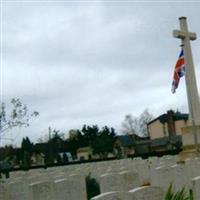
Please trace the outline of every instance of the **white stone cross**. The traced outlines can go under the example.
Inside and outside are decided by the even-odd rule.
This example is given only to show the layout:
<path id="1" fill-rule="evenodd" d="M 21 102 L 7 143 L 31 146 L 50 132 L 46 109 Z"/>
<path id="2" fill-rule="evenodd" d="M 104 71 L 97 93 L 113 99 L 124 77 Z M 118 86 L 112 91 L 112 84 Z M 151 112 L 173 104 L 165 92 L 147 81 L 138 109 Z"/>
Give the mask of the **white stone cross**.
<path id="1" fill-rule="evenodd" d="M 180 24 L 180 30 L 174 30 L 173 32 L 173 36 L 182 40 L 182 43 L 184 51 L 184 56 L 186 68 L 185 81 L 186 79 L 186 86 L 188 101 L 190 116 L 189 120 L 190 118 L 192 125 L 193 129 L 192 131 L 194 135 L 194 138 L 196 146 L 196 148 L 198 143 L 197 138 L 197 134 L 196 127 L 197 123 L 199 126 L 200 122 L 200 108 L 198 92 L 194 67 L 190 42 L 190 40 L 195 40 L 196 38 L 196 33 L 189 32 L 188 30 L 187 21 L 186 17 L 181 17 L 179 18 Z"/>

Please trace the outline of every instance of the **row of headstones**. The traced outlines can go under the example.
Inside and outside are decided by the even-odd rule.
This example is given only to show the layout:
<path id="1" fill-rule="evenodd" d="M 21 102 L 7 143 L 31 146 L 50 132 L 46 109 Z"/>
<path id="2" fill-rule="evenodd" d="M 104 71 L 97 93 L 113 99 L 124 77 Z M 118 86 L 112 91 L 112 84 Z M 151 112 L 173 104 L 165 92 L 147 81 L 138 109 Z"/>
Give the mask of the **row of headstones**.
<path id="1" fill-rule="evenodd" d="M 151 200 L 149 199 L 158 200 L 163 200 L 166 192 L 163 188 L 154 186 L 142 186 L 144 187 L 140 187 L 127 191 L 116 191 L 106 192 L 97 196 L 92 198 L 91 200 Z M 199 200 L 200 198 L 200 176 L 193 179 L 192 180 L 192 188 L 194 200 Z"/>
<path id="2" fill-rule="evenodd" d="M 89 164 L 75 165 L 63 167 L 54 168 L 50 168 L 46 170 L 31 170 L 27 172 L 19 172 L 11 173 L 11 178 L 7 181 L 14 181 L 17 179 L 24 179 L 24 176 L 25 177 L 31 181 L 37 181 L 38 176 L 39 178 L 47 176 L 58 178 L 63 178 L 63 176 L 71 174 L 75 174 L 88 175 L 90 172 L 97 180 L 102 174 L 109 173 L 116 173 L 127 170 L 133 171 L 137 171 L 140 175 L 141 168 L 143 168 L 142 172 L 146 171 L 146 175 L 148 172 L 148 166 L 146 162 L 142 163 L 138 163 L 136 166 L 133 161 L 127 160 L 123 160 L 122 162 L 117 161 L 100 163 Z M 145 167 L 146 170 L 144 170 Z M 144 173 L 141 174 L 144 175 Z"/>
<path id="3" fill-rule="evenodd" d="M 80 183 L 81 181 L 80 177 L 75 180 L 73 176 L 73 179 L 63 179 L 57 180 L 53 182 L 47 181 L 32 183 L 27 186 L 25 182 L 23 183 L 10 183 L 9 188 L 4 188 L 4 192 L 1 187 L 0 195 L 0 199 L 5 200 L 19 200 L 23 199 L 36 200 L 75 200 L 79 199 L 80 200 L 86 200 L 86 196 L 85 192 L 84 183 Z M 115 192 L 106 192 L 96 197 L 92 198 L 93 200 L 114 199 L 119 199 L 148 200 L 146 199 L 162 200 L 164 195 L 164 191 L 158 187 L 141 187 L 133 186 L 132 183 L 125 185 L 128 187 L 124 187 L 122 191 L 120 187 L 115 187 Z M 133 188 L 129 191 L 126 190 L 129 186 L 131 189 L 131 184 Z M 9 189 L 10 193 L 6 193 L 6 189 Z M 124 185 L 124 182 L 120 184 Z"/>
<path id="4" fill-rule="evenodd" d="M 175 188 L 175 190 L 179 190 L 183 187 L 185 187 L 187 189 L 191 189 L 192 187 L 192 182 L 191 180 L 196 177 L 200 176 L 200 159 L 198 158 L 194 158 L 196 159 L 191 159 L 187 160 L 183 163 L 173 165 L 169 166 L 165 165 L 158 166 L 150 170 L 150 181 L 151 185 L 155 186 L 159 186 L 166 190 L 170 183 L 173 183 Z"/>
<path id="5" fill-rule="evenodd" d="M 11 179 L 13 178 L 17 178 L 21 176 L 35 176 L 35 174 L 43 174 L 52 173 L 56 174 L 56 173 L 60 174 L 62 172 L 70 174 L 74 173 L 75 174 L 81 174 L 86 175 L 90 173 L 97 178 L 104 173 L 117 172 L 119 172 L 125 170 L 133 170 L 133 169 L 139 173 L 140 173 L 141 169 L 141 167 L 145 167 L 147 172 L 148 171 L 148 167 L 150 163 L 151 163 L 153 167 L 159 166 L 162 164 L 162 160 L 164 160 L 164 159 L 152 158 L 153 161 L 138 159 L 133 159 L 135 160 L 127 159 L 114 161 L 95 163 L 76 165 L 71 165 L 63 167 L 51 168 L 49 168 L 46 170 L 41 169 L 37 170 L 30 170 L 28 173 L 24 172 L 16 172 L 11 174 Z M 169 159 L 165 159 L 168 161 L 163 164 L 167 165 Z M 173 161 L 171 165 L 176 163 L 177 162 Z"/>
<path id="6" fill-rule="evenodd" d="M 157 187 L 145 186 L 144 187 L 140 187 L 130 190 L 126 192 L 127 191 L 113 191 L 105 193 L 104 193 L 93 198 L 90 200 L 163 200 L 164 198 L 164 192 L 161 188 Z"/>
<path id="7" fill-rule="evenodd" d="M 166 191 L 170 184 L 173 183 L 175 191 L 182 189 L 184 186 L 189 192 L 189 189 L 192 189 L 194 195 L 194 199 L 199 200 L 200 198 L 200 161 L 199 157 L 194 159 L 189 159 L 184 162 L 185 163 L 175 164 L 172 162 L 166 162 L 168 163 L 160 162 L 155 165 L 149 165 L 149 169 L 143 169 L 142 167 L 142 163 L 140 163 L 141 168 L 136 168 L 137 172 L 142 172 L 139 175 L 143 174 L 143 176 L 139 178 L 137 173 L 129 172 L 128 171 L 119 173 L 120 174 L 112 173 L 103 174 L 100 178 L 101 192 L 105 192 L 93 200 L 100 199 L 98 200 L 108 199 L 110 198 L 114 200 L 117 195 L 118 199 L 124 199 L 124 195 L 128 195 L 132 199 L 134 199 L 130 193 L 131 189 L 128 193 L 126 192 L 118 192 L 121 191 L 126 191 L 129 189 L 134 188 L 140 185 L 146 181 L 148 183 L 152 186 L 157 186 L 164 191 Z M 146 189 L 147 188 L 143 188 L 139 191 L 141 192 Z M 119 191 L 117 192 L 108 192 L 110 191 Z M 142 171 L 138 170 L 142 169 Z"/>
<path id="8" fill-rule="evenodd" d="M 77 195 L 74 188 L 78 188 L 79 194 L 79 199 L 81 200 L 86 198 L 86 186 L 84 176 L 80 175 L 73 175 L 67 176 L 63 174 L 61 175 L 53 176 L 53 173 L 49 173 L 50 177 L 46 176 L 36 176 L 18 177 L 18 179 L 13 180 L 3 185 L 5 186 L 4 193 L 2 190 L 2 195 L 4 195 L 0 199 L 4 199 L 5 198 L 13 200 L 24 199 L 29 195 L 29 199 L 45 199 L 44 196 L 49 200 L 51 196 L 55 199 L 66 199 L 64 198 L 75 199 Z M 100 187 L 101 193 L 112 191 L 127 191 L 131 189 L 136 188 L 140 186 L 140 182 L 138 173 L 129 171 L 123 171 L 119 173 L 109 173 L 101 175 L 99 179 L 100 181 Z M 43 195 L 47 189 L 49 195 Z M 66 191 L 65 187 L 67 188 Z"/>
<path id="9" fill-rule="evenodd" d="M 41 200 L 68 200 L 66 199 L 74 200 L 78 199 L 83 200 L 81 199 L 86 199 L 85 188 L 83 188 L 84 184 L 76 184 L 82 180 L 78 179 L 76 183 L 74 179 L 69 180 L 65 179 L 61 179 L 54 182 L 55 183 L 46 181 L 34 183 L 29 185 L 29 194 L 26 189 L 18 184 L 11 184 L 9 187 L 15 190 L 15 193 L 11 193 L 13 196 L 2 196 L 4 191 L 1 190 L 0 193 L 1 200 L 15 199 L 16 200 L 20 199 Z M 124 187 L 124 191 L 120 190 L 116 190 L 111 192 L 106 192 L 96 197 L 92 198 L 92 200 L 101 200 L 108 199 L 106 200 L 116 199 L 120 200 L 123 199 L 130 200 L 128 199 L 139 200 L 147 200 L 151 199 L 158 200 L 163 200 L 164 195 L 164 191 L 162 188 L 153 186 L 145 186 L 143 187 L 137 187 L 128 191 Z M 200 187 L 200 177 L 195 177 L 192 182 L 193 183 L 194 199 L 199 199 L 200 197 L 199 191 Z"/>
<path id="10" fill-rule="evenodd" d="M 67 178 L 59 179 L 52 181 L 51 178 L 45 180 L 41 177 L 42 180 L 37 182 L 31 183 L 30 183 L 26 181 L 28 180 L 5 183 L 1 183 L 0 186 L 0 199 L 3 200 L 36 200 L 68 200 L 66 199 L 75 200 L 77 199 L 82 200 L 86 200 L 87 198 L 86 193 L 86 189 L 85 180 L 83 176 L 76 175 L 72 175 Z"/>
<path id="11" fill-rule="evenodd" d="M 165 178 L 171 177 L 169 172 L 168 176 L 166 172 L 170 170 L 163 170 L 170 168 L 171 165 L 176 163 L 175 160 L 177 159 L 171 158 L 159 159 L 155 158 L 150 161 L 138 159 L 134 160 L 124 160 L 98 163 L 64 167 L 60 168 L 54 168 L 47 170 L 40 170 L 32 172 L 24 173 L 23 172 L 12 174 L 11 178 L 7 184 L 7 187 L 4 185 L 9 192 L 6 198 L 15 199 L 28 199 L 26 198 L 22 198 L 23 195 L 28 195 L 30 199 L 61 199 L 63 200 L 68 199 L 72 200 L 75 199 L 86 200 L 86 189 L 84 181 L 79 181 L 79 177 L 74 179 L 67 177 L 69 173 L 78 173 L 85 176 L 90 172 L 96 177 L 100 184 L 101 192 L 103 196 L 111 194 L 112 193 L 106 194 L 107 192 L 114 191 L 118 191 L 117 194 L 123 196 L 124 192 L 121 195 L 121 191 L 128 191 L 143 185 L 149 181 L 153 183 L 151 185 L 155 185 L 161 186 L 161 189 L 165 189 L 169 185 Z M 188 166 L 194 166 L 191 168 L 198 168 L 198 160 L 193 161 L 188 161 Z M 21 176 L 21 180 L 24 184 L 20 183 L 20 174 Z M 183 170 L 179 175 L 183 172 L 182 177 L 185 175 Z M 47 190 L 49 195 L 46 195 L 45 191 Z M 198 184 L 194 184 L 197 188 L 199 187 Z M 157 167 L 161 165 L 166 165 L 163 167 Z M 26 186 L 25 188 L 22 188 L 22 184 Z M 198 182 L 198 177 L 195 181 L 195 183 Z M 32 183 L 39 180 L 42 181 Z M 108 172 L 104 175 L 103 172 Z M 80 190 L 76 188 L 83 188 Z M 178 164 L 177 167 L 181 167 Z M 116 195 L 113 192 L 112 195 Z M 19 186 L 18 190 L 16 187 Z M 10 195 L 12 197 L 7 197 Z M 182 185 L 182 182 L 179 184 Z M 176 168 L 175 166 L 172 167 Z"/>
<path id="12" fill-rule="evenodd" d="M 34 173 L 26 173 L 22 172 L 13 174 L 14 177 L 10 179 L 8 183 L 5 191 L 8 191 L 8 193 L 2 192 L 6 198 L 15 199 L 25 199 L 21 197 L 28 195 L 30 200 L 31 198 L 39 199 L 43 194 L 44 188 L 49 188 L 50 192 L 54 187 L 53 191 L 59 191 L 58 186 L 59 184 L 63 185 L 67 185 L 70 181 L 66 179 L 58 180 L 66 177 L 64 172 L 68 172 L 74 168 L 72 167 L 66 167 L 62 169 L 63 170 L 56 168 L 45 171 L 43 170 L 34 171 Z M 133 167 L 131 160 L 124 160 L 120 161 L 116 161 L 109 163 L 110 167 L 108 169 L 108 162 L 103 162 L 105 163 L 100 164 L 100 175 L 103 170 L 107 168 L 107 172 L 111 172 L 100 176 L 100 180 L 101 190 L 103 192 L 115 190 L 126 190 L 134 188 L 140 185 L 139 180 L 138 174 L 129 172 L 112 173 L 112 169 L 114 172 L 118 171 L 125 169 L 129 163 L 129 169 Z M 84 173 L 83 167 L 87 175 L 88 171 L 94 171 L 99 164 L 95 164 L 92 170 L 91 165 L 86 165 L 81 167 L 77 167 L 73 172 L 78 172 L 80 169 L 83 175 Z M 73 188 L 80 188 L 75 184 L 69 184 L 69 191 L 68 193 L 69 199 L 73 199 L 74 192 Z M 50 196 L 58 196 L 63 194 L 62 192 L 58 192 L 58 194 L 49 192 Z M 85 199 L 86 194 L 82 194 L 79 198 Z M 85 192 L 85 185 L 83 180 L 82 182 L 82 187 Z M 114 179 L 115 186 L 111 184 L 108 188 L 109 183 L 113 183 Z M 141 158 L 137 160 L 141 163 Z M 77 181 L 71 181 L 71 182 L 75 183 Z M 143 168 L 137 167 L 141 170 Z M 39 192 L 35 192 L 36 189 Z M 77 182 L 80 184 L 81 181 Z M 46 198 L 49 199 L 50 197 Z"/>

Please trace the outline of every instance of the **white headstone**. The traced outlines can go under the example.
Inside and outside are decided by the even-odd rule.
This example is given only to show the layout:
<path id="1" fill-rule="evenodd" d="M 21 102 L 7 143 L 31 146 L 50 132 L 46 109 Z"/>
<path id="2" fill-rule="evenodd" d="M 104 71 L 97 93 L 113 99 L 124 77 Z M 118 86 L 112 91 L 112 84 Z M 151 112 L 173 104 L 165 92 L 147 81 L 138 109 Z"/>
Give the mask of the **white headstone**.
<path id="1" fill-rule="evenodd" d="M 66 179 L 73 181 L 75 183 L 76 187 L 76 191 L 78 190 L 80 194 L 82 199 L 85 200 L 87 199 L 86 189 L 86 185 L 85 176 L 81 175 L 71 175 Z"/>
<path id="2" fill-rule="evenodd" d="M 139 175 L 140 183 L 140 185 L 142 185 L 146 184 L 150 182 L 150 172 L 149 163 L 145 160 L 146 161 L 141 161 L 135 164 L 135 168 L 137 171 Z"/>
<path id="3" fill-rule="evenodd" d="M 134 188 L 139 187 L 140 183 L 139 182 L 139 178 L 137 173 L 130 172 L 128 171 L 123 171 L 125 172 L 115 173 L 108 173 L 101 176 L 100 177 L 100 187 L 101 193 L 103 193 L 113 191 L 127 191 Z"/>
<path id="4" fill-rule="evenodd" d="M 17 181 L 15 182 L 10 182 L 8 185 L 9 196 L 10 200 L 16 200 L 29 199 L 29 192 L 28 183 L 27 185 L 25 181 Z"/>
<path id="5" fill-rule="evenodd" d="M 162 167 L 158 167 L 152 170 L 151 171 L 151 175 L 150 182 L 152 186 L 158 186 L 164 189 L 164 191 L 165 189 L 166 191 L 169 186 L 171 182 L 173 182 L 174 177 L 173 176 L 171 168 L 166 166 L 160 166 Z"/>
<path id="6" fill-rule="evenodd" d="M 0 199 L 3 200 L 7 200 L 9 198 L 8 194 L 8 190 L 5 183 L 0 183 Z"/>
<path id="7" fill-rule="evenodd" d="M 128 191 L 128 190 L 136 188 L 140 186 L 140 182 L 138 173 L 127 171 L 122 171 L 124 172 L 120 172 L 119 175 L 121 180 L 121 184 L 119 185 L 123 186 L 120 188 L 124 191 Z"/>
<path id="8" fill-rule="evenodd" d="M 164 198 L 164 190 L 162 190 L 162 189 L 158 187 L 148 186 L 143 186 L 145 187 L 140 187 L 129 191 L 129 192 L 131 195 L 132 200 L 163 200 Z"/>
<path id="9" fill-rule="evenodd" d="M 92 198 L 91 200 L 132 200 L 131 197 L 131 196 L 128 192 L 118 191 L 112 191 L 114 192 L 110 192 L 104 193 L 102 194 Z"/>
<path id="10" fill-rule="evenodd" d="M 54 183 L 50 181 L 48 182 L 49 181 L 45 181 L 43 182 L 39 182 L 33 183 L 29 185 L 31 198 L 33 198 L 30 200 L 53 200 L 57 199 L 55 197 L 55 188 Z"/>
<path id="11" fill-rule="evenodd" d="M 108 174 L 104 174 L 100 176 L 100 189 L 101 193 L 104 193 L 112 191 L 119 191 L 121 190 L 121 186 L 120 179 L 119 175 L 115 173 L 106 173 Z"/>
<path id="12" fill-rule="evenodd" d="M 70 178 L 71 179 L 64 179 L 56 180 L 55 182 L 55 186 L 56 200 L 77 200 L 86 200 L 86 190 L 85 187 L 83 192 L 82 188 L 83 189 L 80 185 L 81 184 L 78 179 L 74 179 Z"/>
<path id="13" fill-rule="evenodd" d="M 194 200 L 199 200 L 200 198 L 200 176 L 197 177 L 196 176 L 193 180 L 192 178 L 192 189 L 194 196 Z"/>
<path id="14" fill-rule="evenodd" d="M 173 184 L 174 183 L 175 190 L 181 190 L 183 186 L 184 187 L 187 187 L 188 181 L 191 181 L 189 180 L 188 179 L 187 174 L 185 169 L 185 165 L 183 164 L 177 164 L 179 165 L 175 165 L 171 166 L 172 172 L 172 174 L 174 178 Z"/>

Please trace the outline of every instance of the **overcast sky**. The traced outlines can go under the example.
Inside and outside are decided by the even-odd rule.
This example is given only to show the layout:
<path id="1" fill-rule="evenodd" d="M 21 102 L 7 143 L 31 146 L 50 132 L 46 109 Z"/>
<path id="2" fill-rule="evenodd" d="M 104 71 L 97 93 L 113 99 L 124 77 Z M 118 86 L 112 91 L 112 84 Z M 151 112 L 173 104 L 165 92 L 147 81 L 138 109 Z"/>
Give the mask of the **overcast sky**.
<path id="1" fill-rule="evenodd" d="M 13 97 L 20 98 L 23 103 L 27 104 L 30 109 L 39 111 L 40 115 L 33 122 L 29 128 L 23 129 L 16 129 L 7 133 L 7 137 L 13 137 L 13 141 L 1 141 L 1 145 L 6 143 L 19 144 L 24 136 L 28 135 L 33 142 L 47 134 L 49 125 L 66 133 L 69 129 L 81 128 L 85 124 L 91 125 L 97 124 L 101 127 L 105 125 L 114 127 L 120 135 L 121 129 L 121 124 L 126 114 L 137 116 L 146 108 L 156 117 L 170 109 L 178 109 L 187 113 L 187 103 L 184 79 L 182 79 L 175 95 L 171 94 L 171 88 L 173 69 L 180 50 L 180 41 L 172 37 L 172 29 L 179 29 L 179 16 L 188 16 L 189 29 L 200 36 L 200 3 L 193 1 L 179 1 L 164 3 L 160 1 L 104 1 L 75 1 L 74 3 L 65 1 L 47 1 L 43 2 L 29 1 L 13 1 L 8 0 L 2 2 L 2 14 L 1 25 L 2 38 L 1 45 L 2 49 L 1 76 L 1 98 L 9 107 L 9 102 Z M 200 38 L 192 43 L 192 47 L 197 79 L 200 84 Z"/>

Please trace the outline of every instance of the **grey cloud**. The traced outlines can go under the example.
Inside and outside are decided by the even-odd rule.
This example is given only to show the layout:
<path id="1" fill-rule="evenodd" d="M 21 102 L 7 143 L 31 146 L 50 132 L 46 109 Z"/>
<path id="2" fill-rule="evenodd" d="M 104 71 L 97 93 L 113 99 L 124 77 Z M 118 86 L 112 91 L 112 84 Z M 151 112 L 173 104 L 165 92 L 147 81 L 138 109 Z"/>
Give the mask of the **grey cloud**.
<path id="1" fill-rule="evenodd" d="M 137 116 L 147 107 L 156 116 L 170 108 L 187 110 L 187 103 L 185 95 L 184 78 L 181 82 L 176 95 L 172 95 L 170 91 L 172 79 L 173 68 L 179 53 L 179 41 L 172 38 L 172 30 L 179 28 L 178 17 L 183 14 L 188 15 L 191 29 L 200 34 L 198 22 L 199 15 L 198 4 L 192 5 L 188 3 L 183 4 L 175 3 L 163 4 L 159 2 L 154 4 L 146 3 L 124 4 L 114 5 L 103 2 L 97 5 L 63 5 L 46 6 L 32 4 L 28 5 L 7 5 L 4 28 L 4 44 L 3 89 L 4 100 L 8 102 L 12 97 L 20 97 L 31 109 L 40 111 L 40 116 L 35 120 L 30 128 L 21 130 L 21 134 L 15 142 L 19 144 L 20 139 L 27 134 L 35 140 L 47 131 L 47 127 L 51 126 L 66 131 L 72 128 L 79 128 L 85 123 L 90 124 L 109 125 L 115 127 L 119 132 L 124 115 L 130 113 Z M 198 74 L 200 61 L 199 48 L 199 39 L 193 43 L 194 56 Z"/>

